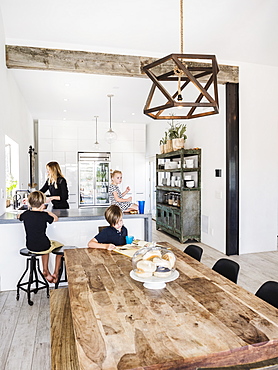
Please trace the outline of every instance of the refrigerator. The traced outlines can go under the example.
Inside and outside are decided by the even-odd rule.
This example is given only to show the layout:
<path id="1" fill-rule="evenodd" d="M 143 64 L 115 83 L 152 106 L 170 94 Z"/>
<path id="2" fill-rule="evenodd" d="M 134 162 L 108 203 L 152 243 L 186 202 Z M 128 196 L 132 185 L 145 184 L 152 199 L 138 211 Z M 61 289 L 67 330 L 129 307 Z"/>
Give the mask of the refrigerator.
<path id="1" fill-rule="evenodd" d="M 110 171 L 110 160 L 111 156 L 109 152 L 78 152 L 78 169 L 79 179 L 78 183 L 79 192 L 78 196 L 79 202 L 79 207 L 100 206 L 106 206 L 106 207 L 110 204 L 109 201 L 108 191 Z"/>

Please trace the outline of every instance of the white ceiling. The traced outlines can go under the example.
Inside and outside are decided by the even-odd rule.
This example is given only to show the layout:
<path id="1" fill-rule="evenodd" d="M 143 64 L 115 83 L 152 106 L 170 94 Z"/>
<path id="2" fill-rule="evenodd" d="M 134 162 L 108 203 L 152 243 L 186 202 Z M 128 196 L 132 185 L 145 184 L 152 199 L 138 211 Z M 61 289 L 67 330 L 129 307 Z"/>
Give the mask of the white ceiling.
<path id="1" fill-rule="evenodd" d="M 6 44 L 22 45 L 66 49 L 159 57 L 180 51 L 179 18 L 179 0 L 62 0 L 49 0 L 44 2 L 36 0 L 0 0 L 0 7 L 3 19 Z M 244 62 L 278 66 L 278 21 L 278 0 L 202 0 L 194 1 L 184 0 L 184 53 L 216 54 L 219 63 L 234 64 Z M 151 83 L 148 79 L 41 71 L 11 70 L 34 119 L 43 119 L 90 120 L 97 114 L 100 122 L 109 120 L 109 103 L 108 94 L 113 94 L 112 107 L 112 119 L 116 122 L 150 122 L 151 118 L 144 116 L 142 111 Z M 66 103 L 63 98 L 69 99 Z"/>

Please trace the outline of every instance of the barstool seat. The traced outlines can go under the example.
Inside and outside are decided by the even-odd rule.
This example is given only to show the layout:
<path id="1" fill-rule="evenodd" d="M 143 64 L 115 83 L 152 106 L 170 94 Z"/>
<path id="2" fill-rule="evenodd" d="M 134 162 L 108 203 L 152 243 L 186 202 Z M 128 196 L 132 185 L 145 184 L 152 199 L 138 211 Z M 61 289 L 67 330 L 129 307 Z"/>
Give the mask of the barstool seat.
<path id="1" fill-rule="evenodd" d="M 19 300 L 19 291 L 20 289 L 26 292 L 29 305 L 33 305 L 33 301 L 31 301 L 31 293 L 36 293 L 42 289 L 46 289 L 47 294 L 47 298 L 49 298 L 49 285 L 46 279 L 40 269 L 39 264 L 39 255 L 31 252 L 27 248 L 23 248 L 19 251 L 21 255 L 27 257 L 26 268 L 24 272 L 19 280 L 17 284 L 17 292 L 16 299 Z M 22 282 L 23 279 L 28 272 L 29 269 L 29 276 L 27 282 Z M 34 283 L 35 287 L 33 289 L 32 286 Z M 42 280 L 39 279 L 41 276 Z"/>
<path id="2" fill-rule="evenodd" d="M 63 246 L 58 248 L 57 248 L 52 251 L 53 254 L 59 255 L 63 256 L 61 258 L 61 264 L 59 270 L 57 282 L 55 284 L 55 289 L 57 289 L 59 287 L 59 283 L 62 282 L 67 282 L 67 278 L 66 269 L 64 258 L 64 250 L 69 249 L 75 249 L 78 247 L 74 246 Z M 64 279 L 61 279 L 62 275 L 64 270 L 65 270 L 64 277 L 65 275 Z"/>

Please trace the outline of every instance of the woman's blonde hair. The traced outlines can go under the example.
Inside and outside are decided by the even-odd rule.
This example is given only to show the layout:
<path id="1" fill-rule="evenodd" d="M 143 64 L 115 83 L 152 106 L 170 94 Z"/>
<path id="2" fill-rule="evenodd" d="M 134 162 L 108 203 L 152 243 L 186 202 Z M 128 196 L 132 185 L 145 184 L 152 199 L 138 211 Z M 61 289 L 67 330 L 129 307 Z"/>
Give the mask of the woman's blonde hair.
<path id="1" fill-rule="evenodd" d="M 31 207 L 39 208 L 40 206 L 44 204 L 46 199 L 45 194 L 40 191 L 33 191 L 33 192 L 29 194 L 28 199 L 28 203 L 29 203 Z"/>
<path id="2" fill-rule="evenodd" d="M 46 167 L 48 167 L 50 171 L 48 182 L 50 184 L 48 185 L 53 184 L 56 189 L 57 187 L 57 179 L 60 177 L 64 177 L 62 173 L 61 169 L 58 163 L 54 161 L 50 161 L 52 162 L 47 163 Z"/>
<path id="3" fill-rule="evenodd" d="M 111 174 L 111 179 L 113 179 L 113 178 L 117 173 L 121 174 L 123 173 L 119 170 L 114 170 Z"/>
<path id="4" fill-rule="evenodd" d="M 112 205 L 108 207 L 105 212 L 105 218 L 111 227 L 117 224 L 118 222 L 122 217 L 122 212 L 119 206 L 115 205 Z"/>

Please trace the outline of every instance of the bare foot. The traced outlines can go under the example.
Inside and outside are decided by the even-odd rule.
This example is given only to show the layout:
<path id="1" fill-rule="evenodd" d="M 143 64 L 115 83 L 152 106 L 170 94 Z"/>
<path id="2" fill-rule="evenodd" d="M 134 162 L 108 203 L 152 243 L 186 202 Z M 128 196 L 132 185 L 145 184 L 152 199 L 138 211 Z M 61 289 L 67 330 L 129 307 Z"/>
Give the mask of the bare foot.
<path id="1" fill-rule="evenodd" d="M 51 283 L 54 282 L 53 276 L 49 274 L 45 276 L 46 280 Z"/>
<path id="2" fill-rule="evenodd" d="M 55 274 L 54 272 L 52 276 L 53 278 L 53 283 L 57 283 L 58 279 L 56 272 Z"/>
<path id="3" fill-rule="evenodd" d="M 43 271 L 43 274 L 47 281 L 51 283 L 53 282 L 53 277 L 50 273 L 49 271 Z"/>

